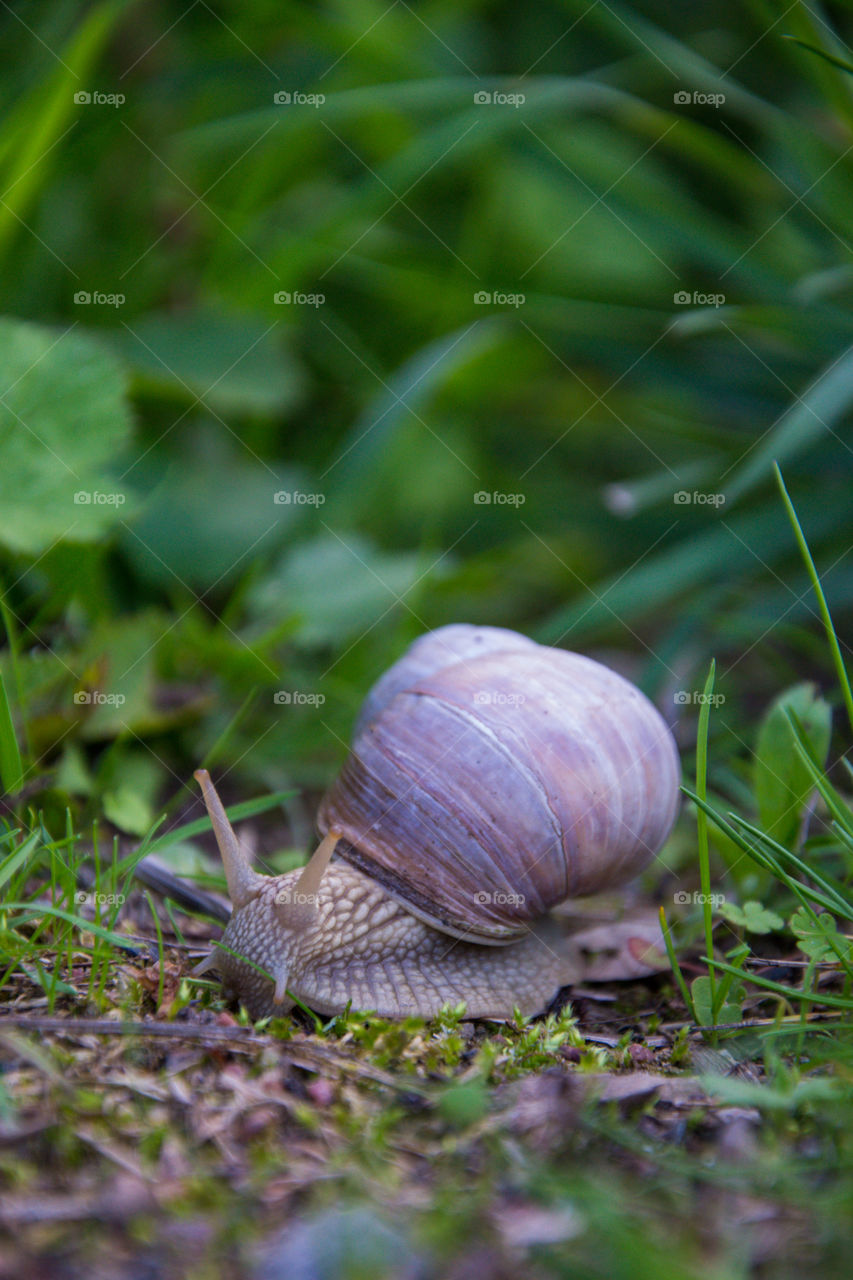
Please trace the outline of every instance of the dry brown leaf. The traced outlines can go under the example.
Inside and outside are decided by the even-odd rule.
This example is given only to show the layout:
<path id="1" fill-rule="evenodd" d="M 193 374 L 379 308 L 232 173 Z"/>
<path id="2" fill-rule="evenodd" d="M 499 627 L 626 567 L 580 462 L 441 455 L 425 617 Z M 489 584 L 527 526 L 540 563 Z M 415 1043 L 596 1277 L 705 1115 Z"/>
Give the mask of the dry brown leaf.
<path id="1" fill-rule="evenodd" d="M 565 944 L 577 968 L 580 982 L 600 982 L 637 979 L 670 968 L 657 912 L 649 908 L 641 908 L 620 920 L 608 921 L 588 926 L 569 936 Z"/>

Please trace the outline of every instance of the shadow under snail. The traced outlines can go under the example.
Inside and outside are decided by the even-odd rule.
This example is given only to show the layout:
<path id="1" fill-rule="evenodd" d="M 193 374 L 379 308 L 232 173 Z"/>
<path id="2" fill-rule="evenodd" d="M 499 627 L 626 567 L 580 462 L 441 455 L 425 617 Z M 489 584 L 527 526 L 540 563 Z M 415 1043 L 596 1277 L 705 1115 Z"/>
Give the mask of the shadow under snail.
<path id="1" fill-rule="evenodd" d="M 292 996 L 323 1015 L 341 1012 L 349 1005 L 391 1017 L 434 1016 L 445 1003 L 466 1002 L 466 1017 L 500 1019 L 540 1012 L 576 976 L 546 913 L 558 903 L 619 885 L 648 865 L 669 834 L 677 811 L 680 764 L 672 734 L 658 711 L 634 685 L 593 659 L 540 645 L 510 630 L 456 624 L 425 634 L 373 685 L 357 721 L 351 755 L 320 805 L 317 825 L 325 837 L 305 867 L 273 878 L 252 870 L 205 770 L 197 772 L 224 863 L 233 912 L 221 942 L 196 972 L 215 966 L 255 1019 L 291 1009 Z"/>

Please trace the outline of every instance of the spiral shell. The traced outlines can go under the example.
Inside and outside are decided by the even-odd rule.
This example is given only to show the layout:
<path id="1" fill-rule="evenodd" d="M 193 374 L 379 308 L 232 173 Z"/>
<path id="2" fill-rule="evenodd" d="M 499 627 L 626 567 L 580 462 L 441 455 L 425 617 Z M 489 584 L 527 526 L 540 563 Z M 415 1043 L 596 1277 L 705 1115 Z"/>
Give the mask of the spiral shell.
<path id="1" fill-rule="evenodd" d="M 673 737 L 661 715 L 641 692 L 612 670 L 582 655 L 538 645 L 514 632 L 457 625 L 440 629 L 421 638 L 372 688 L 358 722 L 351 756 L 321 804 L 318 823 L 323 833 L 333 827 L 343 832 L 337 851 L 425 920 L 468 941 L 507 942 L 521 935 L 532 921 L 565 899 L 596 892 L 631 878 L 647 865 L 666 839 L 677 811 L 680 765 Z"/>

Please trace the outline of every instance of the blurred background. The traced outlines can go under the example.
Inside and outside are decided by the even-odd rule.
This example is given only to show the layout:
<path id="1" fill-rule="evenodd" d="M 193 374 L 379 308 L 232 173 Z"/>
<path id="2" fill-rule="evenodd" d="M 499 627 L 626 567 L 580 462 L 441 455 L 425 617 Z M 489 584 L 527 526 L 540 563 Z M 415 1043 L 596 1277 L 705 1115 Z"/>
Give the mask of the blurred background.
<path id="1" fill-rule="evenodd" d="M 366 687 L 420 631 L 454 620 L 497 624 L 615 661 L 678 720 L 688 769 L 700 688 L 713 655 L 723 704 L 712 718 L 712 785 L 739 801 L 757 716 L 780 689 L 804 677 L 832 684 L 807 582 L 771 469 L 778 459 L 809 540 L 842 637 L 853 605 L 850 529 L 853 264 L 851 6 L 716 2 L 698 6 L 595 4 L 330 0 L 323 5 L 260 3 L 32 4 L 4 8 L 0 153 L 0 575 L 5 633 L 0 665 L 26 748 L 26 786 L 50 812 L 72 801 L 138 837 L 204 759 L 223 779 L 227 798 L 293 786 L 312 796 L 338 767 Z M 308 840 L 312 805 L 293 800 L 295 838 Z"/>

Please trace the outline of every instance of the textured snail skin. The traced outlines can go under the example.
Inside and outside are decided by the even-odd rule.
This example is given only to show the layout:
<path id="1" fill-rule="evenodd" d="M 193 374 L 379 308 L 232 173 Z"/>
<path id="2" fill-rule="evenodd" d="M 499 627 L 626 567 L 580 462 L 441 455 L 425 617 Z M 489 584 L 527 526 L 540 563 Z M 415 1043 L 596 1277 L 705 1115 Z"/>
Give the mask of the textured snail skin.
<path id="1" fill-rule="evenodd" d="M 466 1002 L 466 1017 L 506 1020 L 517 1006 L 525 1016 L 541 1011 L 576 975 L 568 958 L 561 954 L 553 923 L 544 920 L 524 939 L 508 947 L 486 947 L 461 941 L 435 930 L 419 920 L 362 873 L 344 863 L 334 863 L 325 872 L 317 894 L 317 922 L 295 935 L 283 930 L 275 912 L 275 900 L 292 898 L 301 872 L 265 878 L 251 900 L 234 913 L 222 939 L 224 946 L 281 978 L 290 994 L 324 1016 L 340 1013 L 351 1003 L 354 1009 L 371 1009 L 386 1017 L 435 1016 L 446 1003 Z M 273 980 L 222 949 L 216 955 L 216 966 L 254 1019 L 285 1013 L 294 1003 L 288 996 L 276 1004 Z"/>

